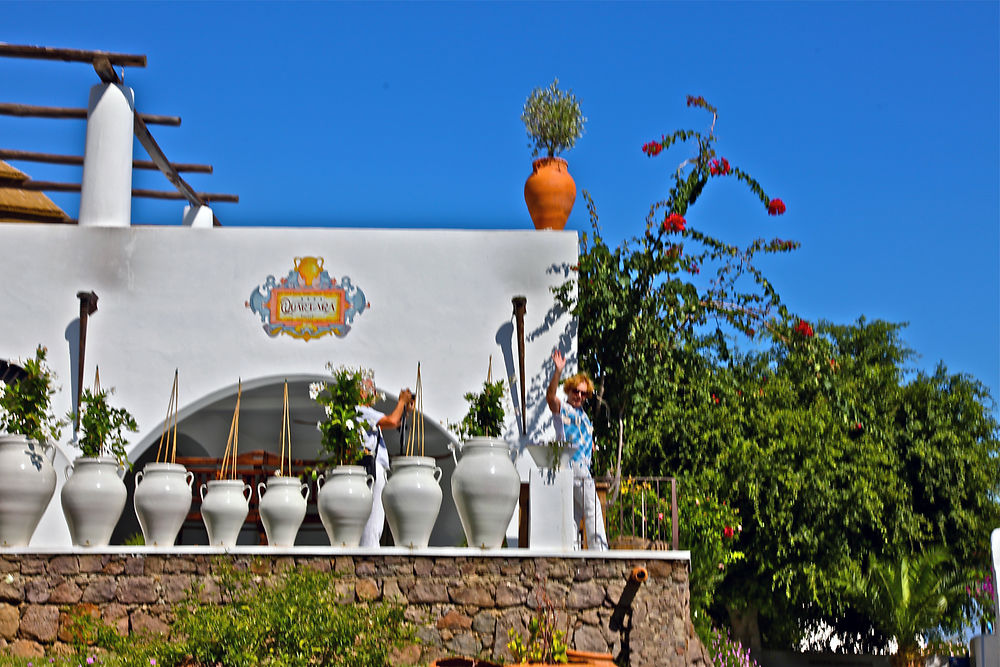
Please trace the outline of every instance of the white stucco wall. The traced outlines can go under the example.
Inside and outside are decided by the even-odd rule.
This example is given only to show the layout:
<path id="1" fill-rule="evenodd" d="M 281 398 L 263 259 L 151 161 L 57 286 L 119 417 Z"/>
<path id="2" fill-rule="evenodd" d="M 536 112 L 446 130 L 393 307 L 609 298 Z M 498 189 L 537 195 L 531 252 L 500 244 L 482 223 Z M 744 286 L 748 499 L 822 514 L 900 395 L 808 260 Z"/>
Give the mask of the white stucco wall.
<path id="1" fill-rule="evenodd" d="M 61 388 L 54 402 L 58 414 L 70 412 L 77 367 L 79 291 L 96 291 L 99 307 L 88 323 L 85 383 L 90 384 L 98 364 L 103 385 L 116 387 L 115 403 L 127 407 L 137 418 L 141 431 L 133 438 L 133 460 L 158 439 L 175 368 L 179 368 L 181 416 L 242 380 L 323 374 L 325 362 L 372 367 L 379 387 L 392 392 L 414 384 L 417 361 L 422 365 L 424 409 L 429 419 L 456 422 L 466 410 L 463 393 L 481 387 L 491 353 L 495 378 L 508 376 L 505 365 L 518 363 L 510 297 L 527 296 L 526 320 L 529 429 L 539 440 L 550 426 L 543 392 L 551 370 L 550 353 L 557 346 L 575 356 L 576 332 L 573 318 L 555 308 L 550 288 L 563 282 L 579 256 L 575 232 L 234 228 L 198 229 L 178 227 L 83 228 L 70 225 L 0 224 L 0 358 L 16 360 L 30 356 L 38 343 L 46 345 Z M 282 335 L 269 337 L 245 302 L 269 274 L 281 279 L 292 270 L 294 257 L 323 257 L 331 278 L 349 277 L 364 292 L 370 307 L 358 314 L 345 338 L 326 336 L 305 341 Z M 31 546 L 69 544 L 57 491 Z M 68 428 L 63 434 L 56 465 L 61 488 L 64 464 L 76 456 Z M 509 414 L 509 435 L 517 435 L 513 414 Z"/>

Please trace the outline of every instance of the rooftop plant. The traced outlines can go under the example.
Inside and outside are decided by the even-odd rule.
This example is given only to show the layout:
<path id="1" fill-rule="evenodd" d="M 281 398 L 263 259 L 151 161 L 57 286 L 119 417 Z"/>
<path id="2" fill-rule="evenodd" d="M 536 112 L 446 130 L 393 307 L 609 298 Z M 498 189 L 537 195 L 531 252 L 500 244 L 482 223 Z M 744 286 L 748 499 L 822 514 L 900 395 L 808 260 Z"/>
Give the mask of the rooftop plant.
<path id="1" fill-rule="evenodd" d="M 527 133 L 531 140 L 532 156 L 536 157 L 544 151 L 548 157 L 553 157 L 564 151 L 572 148 L 581 136 L 587 119 L 583 116 L 579 102 L 571 90 L 563 91 L 558 88 L 557 78 L 546 88 L 535 88 L 525 102 L 521 118 L 525 125 Z"/>

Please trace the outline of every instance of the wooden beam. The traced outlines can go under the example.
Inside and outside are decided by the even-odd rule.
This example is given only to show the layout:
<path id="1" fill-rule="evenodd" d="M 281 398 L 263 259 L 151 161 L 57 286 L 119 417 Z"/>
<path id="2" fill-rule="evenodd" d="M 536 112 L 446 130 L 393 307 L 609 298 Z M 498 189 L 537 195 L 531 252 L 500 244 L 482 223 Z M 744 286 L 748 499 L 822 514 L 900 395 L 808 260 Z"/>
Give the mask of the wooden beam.
<path id="1" fill-rule="evenodd" d="M 84 108 L 66 108 L 19 104 L 13 103 L 0 103 L 0 115 L 26 117 L 86 119 L 88 111 Z M 181 122 L 181 117 L 149 114 L 139 114 L 146 123 L 159 125 L 180 126 Z"/>
<path id="2" fill-rule="evenodd" d="M 81 184 L 72 183 L 29 180 L 16 184 L 20 189 L 33 191 L 68 192 L 77 192 L 81 191 Z M 182 192 L 166 191 L 132 188 L 132 197 L 139 197 L 161 199 L 172 199 L 177 200 L 188 199 Z M 197 198 L 199 203 L 194 205 L 205 205 L 210 202 L 239 203 L 239 195 L 220 193 L 191 193 Z"/>
<path id="3" fill-rule="evenodd" d="M 84 158 L 79 156 L 60 154 L 50 154 L 10 149 L 0 149 L 0 159 L 5 160 L 24 161 L 77 166 L 82 166 Z M 213 166 L 193 163 L 170 163 L 173 168 L 179 172 L 204 173 L 213 174 Z M 147 160 L 133 160 L 133 168 L 140 169 L 155 170 L 160 169 L 154 162 Z"/>
<path id="4" fill-rule="evenodd" d="M 101 51 L 8 44 L 0 44 L 0 56 L 38 59 L 47 60 L 58 60 L 70 62 L 86 62 L 91 63 L 100 58 L 106 59 L 111 65 L 120 66 L 146 67 L 146 56 L 137 54 L 126 54 Z"/>

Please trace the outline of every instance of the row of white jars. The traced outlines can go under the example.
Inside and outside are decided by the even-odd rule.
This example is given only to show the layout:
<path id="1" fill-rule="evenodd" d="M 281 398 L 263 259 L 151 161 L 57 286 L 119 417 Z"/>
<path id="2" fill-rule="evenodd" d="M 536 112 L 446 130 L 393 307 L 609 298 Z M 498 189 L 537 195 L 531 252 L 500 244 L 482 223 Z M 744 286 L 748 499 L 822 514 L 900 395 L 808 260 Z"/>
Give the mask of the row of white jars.
<path id="1" fill-rule="evenodd" d="M 506 443 L 490 439 L 474 439 L 466 443 L 452 479 L 452 490 L 469 545 L 493 548 L 500 546 L 518 497 L 520 480 L 511 462 Z M 55 488 L 55 474 L 51 464 L 53 448 L 30 442 L 22 436 L 0 434 L 0 543 L 4 546 L 26 546 Z M 74 545 L 106 546 L 128 496 L 113 458 L 79 458 L 65 470 L 68 478 L 60 497 Z M 395 544 L 413 547 L 426 547 L 441 504 L 440 471 L 430 457 L 396 457 L 382 497 Z M 192 475 L 179 464 L 151 463 L 136 475 L 135 509 L 147 545 L 172 545 L 190 508 Z M 360 466 L 342 466 L 328 472 L 324 481 L 318 482 L 320 515 L 332 545 L 357 546 L 372 506 L 371 479 Z M 304 516 L 309 489 L 295 478 L 273 477 L 258 486 L 261 516 L 270 545 L 291 546 Z M 238 480 L 215 480 L 201 487 L 202 511 L 211 545 L 233 546 L 248 513 L 251 487 Z"/>

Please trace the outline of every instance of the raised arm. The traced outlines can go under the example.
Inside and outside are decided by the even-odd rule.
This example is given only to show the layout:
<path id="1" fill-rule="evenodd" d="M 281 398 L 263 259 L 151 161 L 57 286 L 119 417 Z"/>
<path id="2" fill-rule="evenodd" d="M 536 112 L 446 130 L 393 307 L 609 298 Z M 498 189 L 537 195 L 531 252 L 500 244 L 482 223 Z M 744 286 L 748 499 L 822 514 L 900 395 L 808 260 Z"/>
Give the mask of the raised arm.
<path id="1" fill-rule="evenodd" d="M 560 400 L 557 395 L 557 391 L 566 361 L 561 352 L 556 348 L 552 354 L 552 358 L 555 368 L 546 391 L 546 400 L 550 410 L 554 413 L 559 413 L 561 405 Z"/>
<path id="2" fill-rule="evenodd" d="M 384 416 L 378 421 L 377 426 L 385 430 L 398 429 L 401 423 L 404 410 L 412 411 L 414 402 L 414 394 L 408 389 L 401 389 L 398 400 L 396 405 L 390 414 Z"/>

